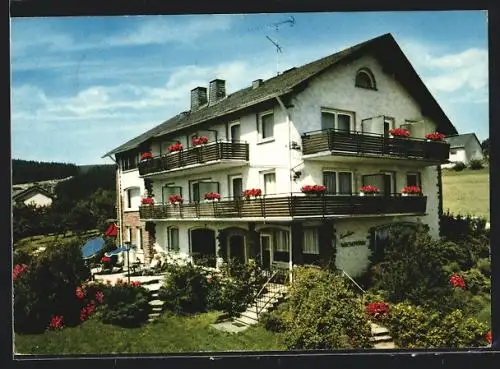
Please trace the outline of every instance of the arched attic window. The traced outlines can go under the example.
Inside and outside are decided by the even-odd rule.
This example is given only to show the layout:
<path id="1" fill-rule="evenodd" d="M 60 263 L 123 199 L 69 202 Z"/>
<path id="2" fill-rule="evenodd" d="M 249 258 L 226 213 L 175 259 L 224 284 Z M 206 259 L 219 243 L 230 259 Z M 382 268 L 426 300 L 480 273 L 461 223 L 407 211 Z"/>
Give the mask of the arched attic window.
<path id="1" fill-rule="evenodd" d="M 367 68 L 361 68 L 361 69 L 357 71 L 355 81 L 355 86 L 363 88 L 376 90 L 376 82 L 373 73 Z"/>

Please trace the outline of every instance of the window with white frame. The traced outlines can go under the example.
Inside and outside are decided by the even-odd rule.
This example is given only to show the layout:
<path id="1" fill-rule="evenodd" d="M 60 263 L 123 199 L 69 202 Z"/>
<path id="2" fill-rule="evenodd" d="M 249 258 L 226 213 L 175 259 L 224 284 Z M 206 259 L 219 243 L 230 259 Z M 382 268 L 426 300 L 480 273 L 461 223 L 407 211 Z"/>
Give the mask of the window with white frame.
<path id="1" fill-rule="evenodd" d="M 263 173 L 264 193 L 265 195 L 274 194 L 276 193 L 276 177 L 275 172 L 270 172 L 266 173 Z"/>
<path id="2" fill-rule="evenodd" d="M 139 207 L 141 199 L 140 188 L 138 187 L 134 187 L 125 190 L 125 208 L 128 209 L 135 209 Z"/>
<path id="3" fill-rule="evenodd" d="M 206 193 L 213 192 L 219 193 L 219 182 L 215 182 L 206 180 L 208 181 L 201 181 L 192 183 L 191 200 L 191 201 L 195 202 L 199 202 L 204 200 L 204 197 Z"/>
<path id="4" fill-rule="evenodd" d="M 274 137 L 274 113 L 272 112 L 267 112 L 260 114 L 259 121 L 259 128 L 260 140 L 263 141 L 272 140 Z"/>
<path id="5" fill-rule="evenodd" d="M 406 175 L 406 185 L 409 186 L 417 186 L 421 188 L 421 184 L 420 173 L 416 172 L 408 172 Z"/>
<path id="6" fill-rule="evenodd" d="M 180 186 L 167 185 L 163 187 L 162 188 L 162 203 L 167 204 L 169 200 L 169 197 L 173 195 L 178 195 L 182 197 L 182 187 Z"/>
<path id="7" fill-rule="evenodd" d="M 179 252 L 180 248 L 179 243 L 179 229 L 176 227 L 170 227 L 168 230 L 168 250 L 174 252 Z"/>
<path id="8" fill-rule="evenodd" d="M 353 128 L 354 120 L 354 113 L 348 112 L 338 111 L 330 109 L 322 109 L 321 114 L 321 126 L 323 130 L 328 129 L 350 132 Z"/>
<path id="9" fill-rule="evenodd" d="M 374 76 L 370 69 L 366 68 L 362 68 L 357 72 L 355 80 L 355 86 L 358 87 L 369 89 L 376 89 L 376 84 Z"/>
<path id="10" fill-rule="evenodd" d="M 323 171 L 323 184 L 327 189 L 327 194 L 340 195 L 351 195 L 353 192 L 353 176 L 352 172 L 344 171 Z"/>
<path id="11" fill-rule="evenodd" d="M 274 248 L 273 253 L 273 260 L 275 261 L 288 262 L 290 256 L 289 251 L 290 253 L 290 245 L 289 232 L 281 229 L 274 230 L 274 237 L 273 244 Z"/>

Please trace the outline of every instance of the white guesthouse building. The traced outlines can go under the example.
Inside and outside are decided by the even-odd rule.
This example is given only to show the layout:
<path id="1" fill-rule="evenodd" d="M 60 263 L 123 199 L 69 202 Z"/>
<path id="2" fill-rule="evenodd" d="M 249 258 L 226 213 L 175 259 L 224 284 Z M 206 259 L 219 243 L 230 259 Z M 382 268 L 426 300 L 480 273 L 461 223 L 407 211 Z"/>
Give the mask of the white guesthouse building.
<path id="1" fill-rule="evenodd" d="M 191 108 L 107 153 L 117 161 L 120 227 L 123 239 L 138 245 L 146 261 L 150 260 L 154 245 L 167 252 L 197 261 L 201 257 L 211 260 L 210 265 L 216 267 L 225 259 L 237 258 L 245 262 L 253 258 L 261 261 L 265 267 L 290 268 L 295 264 L 331 262 L 332 255 L 337 266 L 353 276 L 359 276 L 369 266 L 370 242 L 383 236 L 383 227 L 394 222 L 422 222 L 428 225 L 433 236 L 439 236 L 439 215 L 442 210 L 440 165 L 448 159 L 449 144 L 424 140 L 424 134 L 437 131 L 447 135 L 456 134 L 456 130 L 418 76 L 391 35 L 386 34 L 324 58 L 290 70 L 268 80 L 249 81 L 249 87 L 227 95 L 224 80 L 214 79 L 207 88 L 197 87 L 191 91 Z M 308 196 L 300 191 L 304 185 L 324 185 L 327 189 L 323 195 Z M 403 196 L 400 191 L 406 185 L 419 186 L 423 193 L 419 196 Z M 140 205 L 147 183 L 151 184 L 154 205 Z M 359 188 L 365 185 L 378 186 L 380 193 L 374 196 L 361 196 Z M 389 130 L 402 127 L 410 132 L 410 138 L 390 137 Z M 242 191 L 260 188 L 262 196 L 245 200 Z M 193 136 L 206 136 L 209 142 L 193 147 Z M 208 201 L 203 198 L 211 191 L 221 195 L 220 201 Z M 181 195 L 183 203 L 169 204 L 170 195 Z M 168 148 L 179 141 L 183 150 L 169 152 Z M 152 158 L 140 160 L 142 154 L 150 151 Z"/>

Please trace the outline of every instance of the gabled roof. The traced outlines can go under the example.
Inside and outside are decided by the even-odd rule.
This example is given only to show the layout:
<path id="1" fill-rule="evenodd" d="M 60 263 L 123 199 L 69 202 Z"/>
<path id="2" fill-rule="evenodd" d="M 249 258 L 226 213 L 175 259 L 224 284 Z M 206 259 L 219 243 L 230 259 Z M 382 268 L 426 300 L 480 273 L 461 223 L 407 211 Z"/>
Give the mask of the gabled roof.
<path id="1" fill-rule="evenodd" d="M 15 190 L 12 197 L 14 201 L 17 201 L 32 194 L 37 192 L 42 194 L 52 199 L 55 197 L 49 192 L 43 188 L 37 185 L 28 188 L 22 191 Z"/>
<path id="2" fill-rule="evenodd" d="M 468 144 L 470 140 L 476 140 L 480 146 L 481 144 L 477 137 L 474 133 L 466 133 L 468 134 L 464 134 L 446 137 L 445 140 L 449 145 L 450 143 L 450 148 L 460 148 L 464 147 Z"/>
<path id="3" fill-rule="evenodd" d="M 212 119 L 217 118 L 289 93 L 303 86 L 310 79 L 341 62 L 350 60 L 368 51 L 372 51 L 384 67 L 385 71 L 391 73 L 409 90 L 424 109 L 426 115 L 434 118 L 438 125 L 438 131 L 447 134 L 457 134 L 456 129 L 427 89 L 411 65 L 391 34 L 385 34 L 297 68 L 293 68 L 278 76 L 268 79 L 255 88 L 247 87 L 229 95 L 225 98 L 212 105 L 208 105 L 197 110 L 179 114 L 107 153 L 103 157 L 130 150 L 153 138 L 177 131 Z"/>

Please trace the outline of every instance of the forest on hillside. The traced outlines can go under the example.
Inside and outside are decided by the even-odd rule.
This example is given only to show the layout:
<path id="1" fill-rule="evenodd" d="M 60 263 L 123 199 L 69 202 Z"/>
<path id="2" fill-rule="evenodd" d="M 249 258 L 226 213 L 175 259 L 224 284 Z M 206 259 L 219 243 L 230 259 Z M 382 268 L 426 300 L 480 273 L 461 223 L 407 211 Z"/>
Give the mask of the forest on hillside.
<path id="1" fill-rule="evenodd" d="M 67 163 L 47 162 L 31 161 L 16 159 L 12 159 L 12 184 L 19 184 L 65 178 L 76 175 L 79 171 L 79 167 L 75 164 Z"/>

